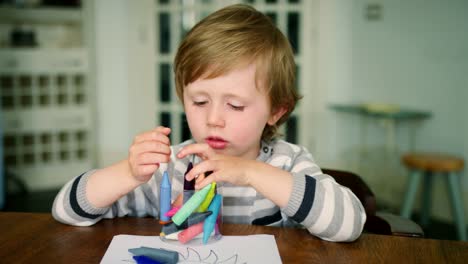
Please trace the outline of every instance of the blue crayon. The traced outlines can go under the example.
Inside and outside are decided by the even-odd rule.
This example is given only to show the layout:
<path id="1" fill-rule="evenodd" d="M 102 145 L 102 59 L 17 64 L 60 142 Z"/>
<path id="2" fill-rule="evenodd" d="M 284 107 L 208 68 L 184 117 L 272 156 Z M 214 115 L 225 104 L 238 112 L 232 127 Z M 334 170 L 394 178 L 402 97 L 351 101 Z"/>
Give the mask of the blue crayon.
<path id="1" fill-rule="evenodd" d="M 208 242 L 209 238 L 215 227 L 217 218 L 219 213 L 222 201 L 222 196 L 218 194 L 216 194 L 208 208 L 208 210 L 212 212 L 212 214 L 206 218 L 204 223 L 203 230 L 203 243 L 205 244 Z"/>
<path id="2" fill-rule="evenodd" d="M 128 249 L 128 251 L 134 255 L 139 256 L 145 256 L 159 262 L 173 264 L 177 263 L 179 259 L 179 254 L 178 252 L 169 250 L 153 248 L 149 247 L 138 247 L 140 248 L 136 248 Z"/>
<path id="3" fill-rule="evenodd" d="M 187 169 L 184 175 L 184 180 L 183 199 L 183 204 L 184 204 L 191 198 L 195 191 L 195 178 L 190 181 L 186 180 L 185 176 L 188 174 L 193 167 L 193 166 L 192 162 L 189 162 Z"/>
<path id="4" fill-rule="evenodd" d="M 163 263 L 156 260 L 150 259 L 152 258 L 145 256 L 141 255 L 139 256 L 133 256 L 133 258 L 137 263 L 138 264 L 163 264 Z"/>
<path id="5" fill-rule="evenodd" d="M 160 203 L 160 211 L 159 215 L 161 224 L 167 223 L 170 221 L 170 217 L 166 216 L 166 214 L 171 208 L 171 185 L 167 171 L 165 171 L 163 175 L 163 178 L 160 187 L 160 195 L 159 199 Z"/>

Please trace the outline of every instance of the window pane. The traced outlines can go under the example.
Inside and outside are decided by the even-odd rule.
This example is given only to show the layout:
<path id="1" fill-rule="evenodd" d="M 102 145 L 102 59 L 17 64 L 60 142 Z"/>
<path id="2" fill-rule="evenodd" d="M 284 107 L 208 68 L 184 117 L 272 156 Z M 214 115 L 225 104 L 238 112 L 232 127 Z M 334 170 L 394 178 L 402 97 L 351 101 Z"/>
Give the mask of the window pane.
<path id="1" fill-rule="evenodd" d="M 24 153 L 23 156 L 23 160 L 24 164 L 29 165 L 33 165 L 35 161 L 35 157 L 33 153 L 27 152 L 29 153 Z"/>
<path id="2" fill-rule="evenodd" d="M 277 3 L 277 0 L 266 0 L 266 3 L 270 4 L 274 4 Z"/>
<path id="3" fill-rule="evenodd" d="M 12 166 L 16 166 L 18 162 L 17 157 L 18 156 L 12 155 L 5 155 L 4 158 L 4 164 L 9 167 Z"/>
<path id="4" fill-rule="evenodd" d="M 160 53 L 169 53 L 170 51 L 170 15 L 167 13 L 161 13 L 159 16 L 159 20 L 160 36 L 159 34 L 160 43 L 159 47 Z"/>
<path id="5" fill-rule="evenodd" d="M 159 88 L 160 94 L 161 102 L 170 102 L 171 98 L 170 93 L 170 84 L 171 74 L 170 65 L 166 63 L 160 65 L 160 90 Z"/>
<path id="6" fill-rule="evenodd" d="M 181 125 L 182 129 L 182 133 L 181 135 L 182 141 L 187 141 L 185 140 L 191 139 L 191 135 L 187 120 L 185 114 L 182 114 L 181 116 L 181 120 L 182 124 Z"/>
<path id="7" fill-rule="evenodd" d="M 87 139 L 87 132 L 82 130 L 81 131 L 77 131 L 75 134 L 75 139 L 80 145 L 85 143 Z"/>
<path id="8" fill-rule="evenodd" d="M 2 109 L 6 110 L 10 110 L 14 108 L 14 97 L 12 96 L 2 96 L 1 99 L 1 105 Z"/>
<path id="9" fill-rule="evenodd" d="M 161 112 L 163 113 L 160 113 L 160 117 L 161 123 L 155 125 L 160 125 L 171 128 L 171 117 L 170 113 L 165 112 Z M 171 139 L 172 142 L 172 134 L 169 134 L 169 138 Z"/>
<path id="10" fill-rule="evenodd" d="M 288 0 L 289 3 L 300 3 L 300 0 Z"/>
<path id="11" fill-rule="evenodd" d="M 298 36 L 299 28 L 299 14 L 295 12 L 292 12 L 287 14 L 287 25 L 288 37 L 289 39 L 295 55 L 299 52 L 299 34 Z"/>
<path id="12" fill-rule="evenodd" d="M 167 127 L 171 127 L 171 117 L 170 113 L 164 112 L 162 112 L 160 116 L 161 121 L 161 125 Z"/>
<path id="13" fill-rule="evenodd" d="M 4 94 L 11 94 L 13 91 L 13 77 L 11 76 L 0 76 L 0 83 L 1 93 Z"/>
<path id="14" fill-rule="evenodd" d="M 296 74 L 295 78 L 296 76 L 295 84 L 294 84 L 297 91 L 300 93 L 301 89 L 300 91 L 300 85 L 299 87 L 300 82 L 300 78 L 301 78 L 300 74 L 301 70 L 299 65 L 296 65 Z"/>
<path id="15" fill-rule="evenodd" d="M 24 134 L 22 138 L 23 144 L 23 146 L 27 147 L 28 146 L 33 146 L 34 144 L 34 135 L 32 134 Z"/>
<path id="16" fill-rule="evenodd" d="M 272 21 L 276 26 L 277 24 L 277 15 L 276 13 L 268 12 L 266 14 Z"/>
<path id="17" fill-rule="evenodd" d="M 17 143 L 17 137 L 16 137 L 13 135 L 4 135 L 3 139 L 3 143 L 4 147 L 8 148 L 12 148 L 16 147 Z"/>
<path id="18" fill-rule="evenodd" d="M 286 123 L 286 140 L 291 143 L 296 144 L 297 144 L 297 117 L 295 116 L 291 116 Z"/>

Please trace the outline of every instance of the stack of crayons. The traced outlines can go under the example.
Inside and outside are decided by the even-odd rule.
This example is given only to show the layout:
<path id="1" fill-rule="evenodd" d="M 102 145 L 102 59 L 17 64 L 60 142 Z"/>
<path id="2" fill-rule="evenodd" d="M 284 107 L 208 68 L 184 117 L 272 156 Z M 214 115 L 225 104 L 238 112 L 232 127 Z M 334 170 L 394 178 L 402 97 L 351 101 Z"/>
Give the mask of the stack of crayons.
<path id="1" fill-rule="evenodd" d="M 176 240 L 184 244 L 195 238 L 202 238 L 205 245 L 209 239 L 213 235 L 219 236 L 219 231 L 217 223 L 220 215 L 220 210 L 222 203 L 222 196 L 216 193 L 216 183 L 214 182 L 200 190 L 195 192 L 195 179 L 192 181 L 186 181 L 184 175 L 184 187 L 183 202 L 182 206 L 171 208 L 171 186 L 167 172 L 164 172 L 163 179 L 160 188 L 160 222 L 163 224 L 160 236 L 165 239 Z M 192 164 L 190 163 L 188 168 L 186 174 L 191 170 Z"/>

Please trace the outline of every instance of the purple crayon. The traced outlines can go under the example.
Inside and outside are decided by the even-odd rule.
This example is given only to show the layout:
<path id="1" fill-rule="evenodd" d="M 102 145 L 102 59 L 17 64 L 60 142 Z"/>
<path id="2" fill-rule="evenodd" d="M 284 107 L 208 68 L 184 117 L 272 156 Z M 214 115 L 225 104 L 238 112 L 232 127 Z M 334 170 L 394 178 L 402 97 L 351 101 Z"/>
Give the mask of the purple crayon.
<path id="1" fill-rule="evenodd" d="M 184 204 L 191 198 L 195 191 L 195 178 L 190 181 L 187 181 L 185 177 L 190 171 L 193 167 L 193 166 L 192 162 L 189 162 L 187 169 L 184 175 L 184 181 L 183 200 L 183 204 Z"/>

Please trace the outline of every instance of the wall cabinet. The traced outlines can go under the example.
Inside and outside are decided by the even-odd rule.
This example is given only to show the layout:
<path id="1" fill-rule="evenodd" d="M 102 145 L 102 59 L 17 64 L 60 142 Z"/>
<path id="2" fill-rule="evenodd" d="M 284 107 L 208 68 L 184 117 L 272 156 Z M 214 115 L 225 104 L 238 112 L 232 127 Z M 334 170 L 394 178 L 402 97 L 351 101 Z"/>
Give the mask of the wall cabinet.
<path id="1" fill-rule="evenodd" d="M 3 127 L 3 157 L 4 165 L 8 172 L 21 180 L 32 190 L 56 188 L 62 185 L 72 177 L 92 167 L 94 163 L 93 150 L 93 107 L 92 84 L 90 76 L 89 47 L 86 42 L 86 26 L 84 22 L 84 8 L 80 6 L 74 7 L 48 7 L 20 8 L 12 6 L 1 6 L 0 11 L 0 30 L 1 34 L 0 59 L 0 97 Z M 29 38 L 24 34 L 30 34 L 34 36 Z"/>

